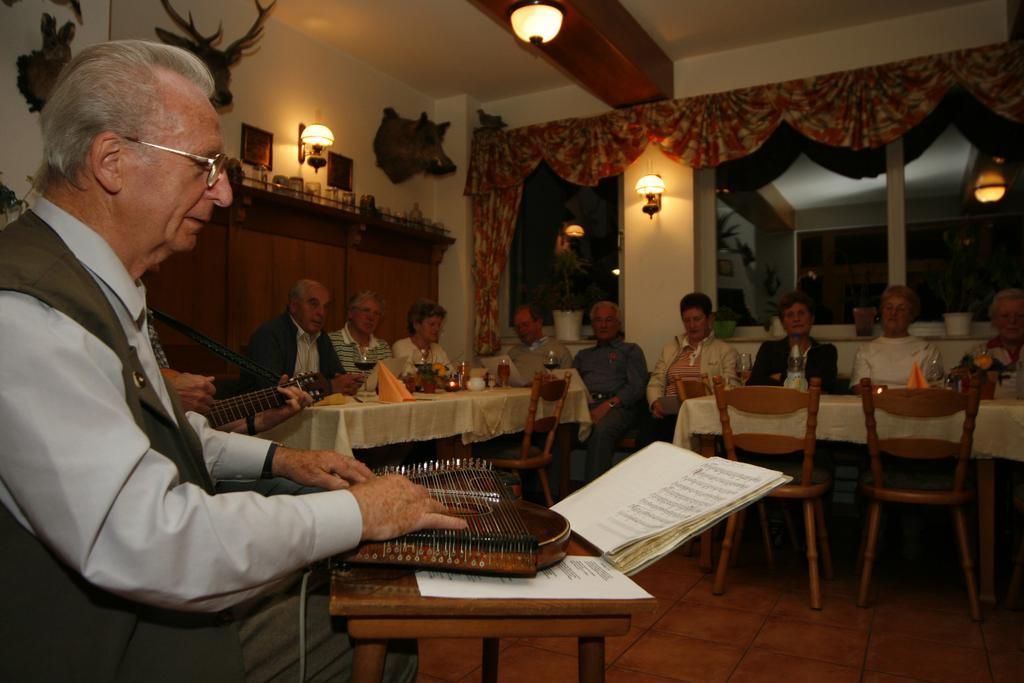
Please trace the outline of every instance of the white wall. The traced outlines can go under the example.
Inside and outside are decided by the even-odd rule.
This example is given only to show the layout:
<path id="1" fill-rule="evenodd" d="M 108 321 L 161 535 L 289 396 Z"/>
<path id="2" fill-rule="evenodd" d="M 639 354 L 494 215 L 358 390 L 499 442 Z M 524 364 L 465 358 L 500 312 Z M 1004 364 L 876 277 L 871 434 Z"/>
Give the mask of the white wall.
<path id="1" fill-rule="evenodd" d="M 38 125 L 38 113 L 29 113 L 27 102 L 17 88 L 16 57 L 41 48 L 42 39 L 39 27 L 42 13 L 48 13 L 56 18 L 58 28 L 68 21 L 75 21 L 71 8 L 50 3 L 20 2 L 10 7 L 0 5 L 0 120 L 4 129 L 3 143 L 0 147 L 0 180 L 22 197 L 30 188 L 26 176 L 34 175 L 41 161 L 41 137 Z M 72 54 L 77 54 L 83 47 L 106 40 L 108 36 L 110 0 L 81 0 L 83 24 L 76 24 L 75 36 L 71 44 Z"/>

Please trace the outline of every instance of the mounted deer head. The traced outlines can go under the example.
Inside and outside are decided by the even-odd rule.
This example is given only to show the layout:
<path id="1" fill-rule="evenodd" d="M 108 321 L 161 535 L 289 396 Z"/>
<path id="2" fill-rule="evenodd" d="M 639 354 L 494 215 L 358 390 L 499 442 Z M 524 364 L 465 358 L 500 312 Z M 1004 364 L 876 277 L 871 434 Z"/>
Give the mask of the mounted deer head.
<path id="1" fill-rule="evenodd" d="M 154 29 L 163 42 L 191 51 L 199 57 L 209 68 L 215 80 L 215 91 L 211 99 L 214 106 L 219 108 L 231 104 L 233 97 L 229 89 L 230 81 L 230 67 L 239 61 L 244 51 L 253 46 L 262 34 L 264 21 L 278 0 L 274 0 L 265 8 L 260 5 L 259 0 L 254 0 L 258 11 L 258 17 L 245 35 L 232 43 L 223 52 L 212 46 L 222 38 L 222 24 L 211 36 L 203 36 L 196 27 L 190 11 L 187 22 L 173 9 L 168 0 L 161 0 L 162 5 L 176 24 L 189 35 L 189 39 L 159 28 Z"/>

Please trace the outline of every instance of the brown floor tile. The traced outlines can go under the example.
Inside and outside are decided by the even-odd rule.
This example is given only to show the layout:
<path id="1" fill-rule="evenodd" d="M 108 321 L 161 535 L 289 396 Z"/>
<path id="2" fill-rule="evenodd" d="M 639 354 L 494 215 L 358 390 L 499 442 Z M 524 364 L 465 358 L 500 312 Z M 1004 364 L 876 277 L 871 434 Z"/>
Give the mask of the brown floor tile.
<path id="1" fill-rule="evenodd" d="M 641 614 L 637 614 L 632 617 L 631 626 L 643 629 L 647 629 L 657 622 L 678 600 L 673 599 L 659 598 L 656 610 L 652 613 Z"/>
<path id="2" fill-rule="evenodd" d="M 984 651 L 947 644 L 939 646 L 934 642 L 901 635 L 877 633 L 870 637 L 865 669 L 933 681 L 948 681 L 960 683 L 971 681 L 990 681 L 988 661 Z"/>
<path id="3" fill-rule="evenodd" d="M 980 624 L 971 620 L 966 612 L 947 612 L 889 605 L 876 608 L 874 621 L 872 625 L 872 633 L 902 635 L 966 647 L 984 648 Z"/>
<path id="4" fill-rule="evenodd" d="M 863 663 L 864 655 L 869 633 L 775 617 L 770 617 L 755 639 L 754 647 L 769 649 L 776 652 L 814 659 L 842 666 L 860 668 Z"/>
<path id="5" fill-rule="evenodd" d="M 683 596 L 696 584 L 701 581 L 703 575 L 682 573 L 663 570 L 656 565 L 632 577 L 634 581 L 652 595 L 658 598 L 673 601 Z"/>
<path id="6" fill-rule="evenodd" d="M 748 584 L 727 581 L 724 594 L 719 596 L 712 594 L 713 579 L 709 576 L 694 586 L 686 595 L 686 599 L 694 602 L 715 606 L 755 612 L 766 615 L 773 609 L 782 592 L 778 585 Z"/>
<path id="7" fill-rule="evenodd" d="M 730 683 L 817 683 L 822 680 L 831 683 L 858 683 L 860 676 L 860 669 L 840 666 L 825 662 L 777 653 L 755 647 L 747 653 L 730 679 Z"/>
<path id="8" fill-rule="evenodd" d="M 822 610 L 810 609 L 808 593 L 784 592 L 770 615 L 794 620 L 862 631 L 868 631 L 872 623 L 873 608 L 861 608 L 857 607 L 855 598 L 838 595 L 822 595 Z"/>
<path id="9" fill-rule="evenodd" d="M 917 679 L 908 677 L 868 671 L 864 673 L 861 679 L 861 683 L 917 683 L 922 682 L 922 679 Z"/>
<path id="10" fill-rule="evenodd" d="M 606 671 L 606 683 L 671 683 L 678 680 L 644 673 L 617 667 L 612 667 Z"/>
<path id="11" fill-rule="evenodd" d="M 1019 651 L 1022 631 L 1024 631 L 1024 612 L 1012 612 L 1004 610 L 987 614 L 981 626 L 985 647 L 988 652 Z"/>
<path id="12" fill-rule="evenodd" d="M 872 605 L 877 607 L 889 605 L 969 614 L 969 610 L 966 590 L 961 584 L 949 582 L 945 585 L 927 584 L 918 584 L 908 579 L 897 581 L 893 580 L 882 582 L 877 586 L 877 597 L 872 601 Z"/>
<path id="13" fill-rule="evenodd" d="M 562 637 L 558 638 L 520 638 L 519 643 L 574 657 L 578 656 L 578 638 L 571 638 Z M 620 636 L 607 637 L 605 644 L 605 657 L 606 665 L 611 663 L 645 632 L 645 629 L 633 626 L 627 634 Z"/>
<path id="14" fill-rule="evenodd" d="M 848 571 L 844 574 L 836 568 L 834 578 L 829 580 L 824 579 L 823 574 L 820 584 L 822 596 L 836 596 L 856 599 L 859 591 L 859 576 L 853 574 Z M 800 592 L 806 594 L 810 592 L 806 574 L 799 577 L 792 577 L 786 581 L 783 587 L 786 591 Z"/>
<path id="15" fill-rule="evenodd" d="M 578 680 L 578 671 L 577 658 L 523 645 L 517 643 L 501 651 L 498 672 L 499 683 L 519 683 L 526 681 L 533 683 L 561 683 Z M 474 683 L 481 680 L 482 671 L 478 668 L 459 681 L 466 683 Z"/>
<path id="16" fill-rule="evenodd" d="M 658 630 L 720 643 L 745 647 L 750 644 L 765 620 L 764 616 L 756 613 L 724 608 L 690 601 L 685 598 L 678 602 L 653 627 Z"/>
<path id="17" fill-rule="evenodd" d="M 1015 652 L 999 652 L 990 654 L 990 662 L 994 683 L 1024 683 L 1024 651 L 1018 650 Z"/>
<path id="18" fill-rule="evenodd" d="M 615 663 L 615 667 L 664 677 L 696 682 L 706 682 L 726 681 L 743 654 L 743 648 L 659 632 L 651 631 L 644 635 L 625 652 Z"/>
<path id="19" fill-rule="evenodd" d="M 443 639 L 419 639 L 419 673 L 436 678 L 449 681 L 458 680 L 481 665 L 482 657 L 482 640 L 476 639 L 447 638 Z"/>

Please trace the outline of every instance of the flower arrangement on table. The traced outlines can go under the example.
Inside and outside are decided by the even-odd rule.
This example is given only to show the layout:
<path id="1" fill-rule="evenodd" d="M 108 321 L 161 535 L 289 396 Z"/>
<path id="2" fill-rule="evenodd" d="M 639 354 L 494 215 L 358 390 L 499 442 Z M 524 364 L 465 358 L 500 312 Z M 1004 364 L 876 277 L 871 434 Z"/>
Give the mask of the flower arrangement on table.
<path id="1" fill-rule="evenodd" d="M 949 376 L 959 381 L 961 389 L 965 390 L 973 385 L 977 385 L 985 398 L 990 398 L 996 384 L 1000 384 L 1007 369 L 1005 364 L 988 354 L 969 355 L 965 354 L 959 364 L 950 371 Z"/>
<path id="2" fill-rule="evenodd" d="M 418 386 L 427 393 L 433 393 L 437 386 L 442 385 L 448 372 L 447 366 L 441 363 L 425 363 L 416 366 L 416 381 Z"/>

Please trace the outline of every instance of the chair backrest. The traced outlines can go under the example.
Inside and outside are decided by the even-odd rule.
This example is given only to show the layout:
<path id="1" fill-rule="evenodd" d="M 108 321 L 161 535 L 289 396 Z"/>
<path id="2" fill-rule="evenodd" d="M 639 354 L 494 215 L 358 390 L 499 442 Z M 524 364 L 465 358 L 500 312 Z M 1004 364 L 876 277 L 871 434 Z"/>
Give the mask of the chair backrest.
<path id="1" fill-rule="evenodd" d="M 811 378 L 808 391 L 768 386 L 754 386 L 726 389 L 723 378 L 717 375 L 714 379 L 714 392 L 721 422 L 723 442 L 728 459 L 736 460 L 736 448 L 755 454 L 778 455 L 802 452 L 801 485 L 808 485 L 812 483 L 814 457 L 816 446 L 816 428 L 821 389 L 820 378 Z M 771 433 L 750 432 L 734 433 L 729 412 L 730 407 L 742 412 L 763 416 L 784 416 L 806 409 L 805 429 L 802 437 Z"/>
<path id="2" fill-rule="evenodd" d="M 677 392 L 681 400 L 700 397 L 707 395 L 711 393 L 707 385 L 702 381 L 685 381 L 681 378 L 677 378 L 675 381 Z"/>
<path id="3" fill-rule="evenodd" d="M 869 378 L 862 378 L 860 390 L 873 478 L 876 487 L 885 488 L 881 457 L 883 453 L 902 458 L 921 460 L 956 459 L 952 491 L 961 491 L 964 487 L 979 404 L 978 387 L 972 387 L 968 394 L 941 389 L 887 389 L 872 386 Z M 943 419 L 964 411 L 964 417 L 959 441 L 945 439 L 921 437 L 899 437 L 881 438 L 878 433 L 876 409 L 897 417 Z"/>
<path id="4" fill-rule="evenodd" d="M 522 439 L 522 453 L 524 458 L 528 457 L 532 443 L 532 434 L 537 433 L 547 433 L 543 452 L 546 455 L 551 453 L 557 429 L 568 391 L 572 373 L 566 372 L 563 379 L 550 379 L 546 373 L 536 372 L 531 385 L 531 397 Z M 537 419 L 537 414 L 541 401 L 553 404 L 550 415 Z"/>

